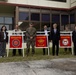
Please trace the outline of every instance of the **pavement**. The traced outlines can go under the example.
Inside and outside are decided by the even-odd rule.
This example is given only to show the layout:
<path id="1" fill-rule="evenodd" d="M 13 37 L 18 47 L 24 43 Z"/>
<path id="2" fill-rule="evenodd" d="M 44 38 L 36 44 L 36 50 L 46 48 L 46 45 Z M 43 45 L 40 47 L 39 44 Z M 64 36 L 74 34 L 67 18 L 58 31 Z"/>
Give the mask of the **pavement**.
<path id="1" fill-rule="evenodd" d="M 2 63 L 0 63 L 0 75 L 76 75 L 76 58 L 65 58 L 67 59 L 62 58 L 64 59 L 59 59 L 45 60 L 39 60 L 31 61 L 17 62 Z"/>

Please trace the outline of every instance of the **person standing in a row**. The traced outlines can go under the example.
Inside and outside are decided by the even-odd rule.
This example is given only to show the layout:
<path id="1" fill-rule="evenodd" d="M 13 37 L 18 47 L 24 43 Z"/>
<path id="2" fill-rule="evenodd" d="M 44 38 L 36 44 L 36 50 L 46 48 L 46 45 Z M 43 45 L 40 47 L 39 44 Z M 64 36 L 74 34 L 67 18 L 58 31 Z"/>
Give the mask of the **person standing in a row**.
<path id="1" fill-rule="evenodd" d="M 46 45 L 49 45 L 50 37 L 50 31 L 48 31 L 47 25 L 44 25 L 44 36 L 45 34 L 48 38 L 48 44 Z M 48 53 L 48 49 L 44 48 L 43 49 L 43 55 L 47 55 Z"/>
<path id="2" fill-rule="evenodd" d="M 44 32 L 47 37 L 48 35 L 47 26 L 45 24 L 44 26 Z M 43 49 L 43 55 L 48 54 L 45 52 L 49 52 L 47 51 L 48 49 L 43 48 Z"/>
<path id="3" fill-rule="evenodd" d="M 65 53 L 69 52 L 68 51 L 68 49 L 71 54 L 71 48 L 66 48 L 68 47 L 64 48 Z M 68 32 L 70 31 L 68 27 L 69 26 L 65 26 L 65 30 L 63 31 Z"/>
<path id="4" fill-rule="evenodd" d="M 2 26 L 1 28 L 0 37 L 0 57 L 5 57 L 6 53 L 6 45 L 7 39 L 8 39 L 6 30 L 7 30 L 6 26 Z"/>
<path id="5" fill-rule="evenodd" d="M 54 56 L 55 54 L 56 53 L 57 57 L 59 52 L 59 40 L 60 40 L 60 31 L 58 30 L 58 28 L 57 28 L 57 24 L 55 23 L 53 24 L 53 29 L 51 30 L 51 34 L 50 37 L 51 37 L 51 41 L 52 41 L 52 55 Z M 56 50 L 55 50 L 55 46 L 56 46 Z M 55 51 L 56 51 L 56 52 Z"/>
<path id="6" fill-rule="evenodd" d="M 28 28 L 26 30 L 26 39 L 27 45 L 26 54 L 28 57 L 30 50 L 30 44 L 32 47 L 32 56 L 35 52 L 35 41 L 36 33 L 36 29 L 34 28 L 32 23 L 30 23 Z"/>
<path id="7" fill-rule="evenodd" d="M 75 25 L 74 30 L 72 33 L 72 38 L 74 46 L 74 55 L 76 55 L 76 27 Z"/>
<path id="8" fill-rule="evenodd" d="M 18 33 L 14 33 L 17 32 L 21 32 L 21 30 L 20 30 L 18 25 L 16 25 L 14 31 L 13 29 L 14 35 L 21 35 Z M 16 54 L 16 49 L 13 49 L 13 56 L 17 55 Z M 18 49 L 18 52 L 21 57 L 22 54 L 21 49 Z"/>

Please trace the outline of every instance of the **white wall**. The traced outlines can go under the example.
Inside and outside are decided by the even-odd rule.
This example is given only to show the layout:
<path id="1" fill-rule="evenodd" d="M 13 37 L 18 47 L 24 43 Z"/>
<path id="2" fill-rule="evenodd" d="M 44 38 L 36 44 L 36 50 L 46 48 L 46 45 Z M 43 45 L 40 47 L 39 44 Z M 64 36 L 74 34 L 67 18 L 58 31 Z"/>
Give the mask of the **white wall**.
<path id="1" fill-rule="evenodd" d="M 26 5 L 24 4 L 29 5 L 41 6 L 50 7 L 63 8 L 70 8 L 70 0 L 66 0 L 68 1 L 66 3 L 62 2 L 57 2 L 45 0 L 8 0 L 9 3 L 22 4 Z"/>
<path id="2" fill-rule="evenodd" d="M 72 7 L 76 6 L 76 0 L 71 0 L 71 7 Z"/>

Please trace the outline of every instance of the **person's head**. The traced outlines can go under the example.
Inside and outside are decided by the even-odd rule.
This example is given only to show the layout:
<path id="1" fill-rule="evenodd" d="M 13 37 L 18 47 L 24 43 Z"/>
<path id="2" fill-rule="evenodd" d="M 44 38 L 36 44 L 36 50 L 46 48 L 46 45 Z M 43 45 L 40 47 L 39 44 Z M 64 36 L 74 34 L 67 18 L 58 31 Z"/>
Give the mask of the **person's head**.
<path id="1" fill-rule="evenodd" d="M 19 27 L 16 23 L 15 28 L 15 29 L 19 29 Z"/>
<path id="2" fill-rule="evenodd" d="M 76 24 L 74 27 L 75 31 L 76 29 Z"/>
<path id="3" fill-rule="evenodd" d="M 47 28 L 47 25 L 44 25 L 44 30 L 48 29 Z"/>
<path id="4" fill-rule="evenodd" d="M 65 30 L 68 31 L 69 30 L 68 26 L 65 26 Z"/>
<path id="5" fill-rule="evenodd" d="M 29 23 L 29 27 L 33 27 L 33 24 L 31 23 Z"/>
<path id="6" fill-rule="evenodd" d="M 57 29 L 57 24 L 55 22 L 53 25 L 54 30 L 55 29 Z"/>
<path id="7" fill-rule="evenodd" d="M 6 31 L 7 29 L 5 25 L 4 24 L 1 28 L 1 31 Z"/>

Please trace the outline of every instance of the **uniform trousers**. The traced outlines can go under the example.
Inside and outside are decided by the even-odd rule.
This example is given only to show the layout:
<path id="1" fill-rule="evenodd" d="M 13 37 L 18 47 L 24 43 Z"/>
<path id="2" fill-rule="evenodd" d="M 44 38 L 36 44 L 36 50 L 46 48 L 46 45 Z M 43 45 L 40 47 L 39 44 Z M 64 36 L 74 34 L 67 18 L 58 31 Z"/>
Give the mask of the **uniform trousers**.
<path id="1" fill-rule="evenodd" d="M 31 40 L 29 40 L 27 41 L 27 45 L 26 54 L 28 55 L 30 51 L 30 44 L 32 47 L 32 54 L 36 53 L 35 52 L 35 41 Z"/>

